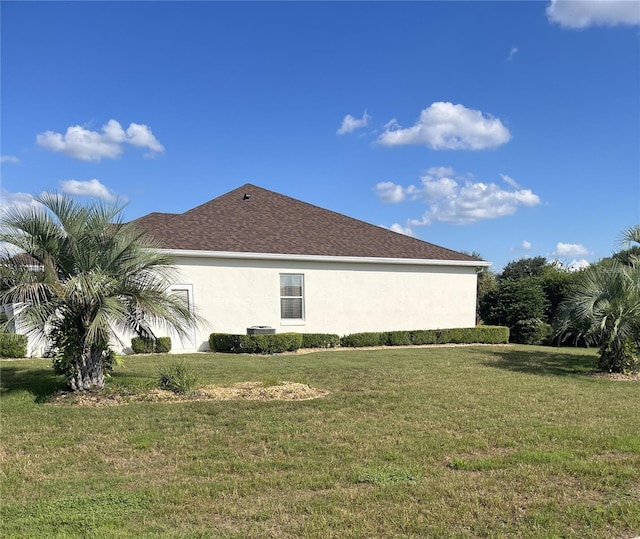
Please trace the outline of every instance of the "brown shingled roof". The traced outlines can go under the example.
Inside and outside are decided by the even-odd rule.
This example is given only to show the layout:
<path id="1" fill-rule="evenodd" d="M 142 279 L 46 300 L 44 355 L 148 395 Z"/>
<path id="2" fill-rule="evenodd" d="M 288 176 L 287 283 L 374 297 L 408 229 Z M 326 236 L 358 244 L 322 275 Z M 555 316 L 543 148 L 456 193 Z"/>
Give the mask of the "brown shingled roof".
<path id="1" fill-rule="evenodd" d="M 252 185 L 247 184 L 181 214 L 151 213 L 134 221 L 168 249 L 255 253 L 365 257 L 403 258 L 460 261 L 477 261 L 473 257 L 413 238 Z"/>

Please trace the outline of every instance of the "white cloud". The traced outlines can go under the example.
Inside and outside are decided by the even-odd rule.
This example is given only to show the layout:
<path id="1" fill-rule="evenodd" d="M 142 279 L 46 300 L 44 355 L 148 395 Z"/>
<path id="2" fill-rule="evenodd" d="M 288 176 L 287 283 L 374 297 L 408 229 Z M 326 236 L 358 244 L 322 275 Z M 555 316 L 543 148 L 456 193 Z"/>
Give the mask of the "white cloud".
<path id="1" fill-rule="evenodd" d="M 358 119 L 349 114 L 345 116 L 340 127 L 337 131 L 337 135 L 341 135 L 353 132 L 357 129 L 368 126 L 368 122 L 371 118 L 365 110 L 361 119 Z"/>
<path id="2" fill-rule="evenodd" d="M 403 201 L 405 197 L 404 189 L 399 185 L 392 182 L 379 182 L 374 188 L 374 190 L 381 201 L 387 203 L 397 203 Z"/>
<path id="3" fill-rule="evenodd" d="M 516 189 L 521 189 L 521 187 L 514 179 L 509 176 L 505 174 L 500 174 L 500 176 L 503 180 L 506 183 L 512 187 Z"/>
<path id="4" fill-rule="evenodd" d="M 512 247 L 508 250 L 513 251 L 527 251 L 531 250 L 532 246 L 531 242 L 527 241 L 528 240 L 523 240 L 519 246 L 516 247 Z"/>
<path id="5" fill-rule="evenodd" d="M 516 46 L 512 47 L 509 54 L 507 58 L 508 61 L 512 60 L 519 50 L 518 47 L 514 47 Z"/>
<path id="6" fill-rule="evenodd" d="M 446 167 L 443 166 L 439 167 L 430 167 L 425 174 L 439 178 L 455 175 L 455 170 L 451 167 Z"/>
<path id="7" fill-rule="evenodd" d="M 88 181 L 81 181 L 70 179 L 72 180 L 64 180 L 60 182 L 61 189 L 64 193 L 72 195 L 85 196 L 91 196 L 110 201 L 113 201 L 119 198 L 115 193 L 111 191 L 97 179 L 93 179 Z"/>
<path id="8" fill-rule="evenodd" d="M 546 9 L 546 13 L 550 22 L 556 23 L 565 28 L 580 29 L 592 26 L 640 25 L 640 2 L 636 0 L 552 0 Z"/>
<path id="9" fill-rule="evenodd" d="M 20 163 L 20 159 L 16 156 L 8 155 L 3 155 L 1 156 L 0 157 L 0 163 L 7 163 L 18 164 Z"/>
<path id="10" fill-rule="evenodd" d="M 397 223 L 393 223 L 389 228 L 389 230 L 408 236 L 412 237 L 416 237 L 416 236 L 413 230 L 409 227 L 405 227 Z"/>
<path id="11" fill-rule="evenodd" d="M 36 201 L 32 195 L 28 193 L 16 192 L 18 193 L 12 193 L 1 187 L 0 192 L 0 214 L 6 211 L 10 208 L 23 206 L 24 207 L 30 206 L 37 207 L 43 207 L 40 203 Z"/>
<path id="12" fill-rule="evenodd" d="M 424 145 L 435 150 L 477 150 L 497 147 L 509 141 L 511 137 L 510 133 L 500 120 L 477 110 L 469 109 L 461 105 L 448 102 L 435 102 L 425 109 L 421 111 L 419 120 L 412 127 L 402 128 L 396 123 L 386 128 L 384 132 L 378 137 L 377 142 L 386 146 L 413 145 Z"/>
<path id="13" fill-rule="evenodd" d="M 398 122 L 396 118 L 394 118 L 390 120 L 382 127 L 386 130 L 391 129 L 393 129 L 399 127 L 399 126 Z"/>
<path id="14" fill-rule="evenodd" d="M 126 132 L 116 120 L 111 119 L 102 128 L 102 132 L 91 131 L 79 125 L 69 127 L 64 135 L 60 133 L 49 131 L 37 135 L 36 140 L 39 145 L 46 149 L 64 154 L 83 161 L 98 161 L 104 158 L 117 158 L 124 152 L 124 144 L 129 144 L 139 147 L 147 148 L 151 151 L 144 156 L 151 157 L 165 149 L 163 145 L 156 139 L 149 127 L 143 124 L 131 123 Z"/>
<path id="15" fill-rule="evenodd" d="M 574 259 L 572 262 L 567 265 L 567 270 L 570 271 L 576 271 L 580 270 L 585 269 L 590 266 L 590 264 L 587 260 L 583 259 L 577 260 Z"/>
<path id="16" fill-rule="evenodd" d="M 429 207 L 420 219 L 410 219 L 409 226 L 429 225 L 434 222 L 444 222 L 456 224 L 468 224 L 486 219 L 492 219 L 514 214 L 520 206 L 534 206 L 540 204 L 540 198 L 530 190 L 519 187 L 507 190 L 494 183 L 473 182 L 452 174 L 445 175 L 429 174 L 429 171 L 421 180 L 421 184 L 417 186 L 413 185 L 406 187 L 390 182 L 378 183 L 375 190 L 382 202 L 401 202 L 405 200 L 420 200 Z M 442 173 L 445 169 L 441 167 L 428 170 Z"/>
<path id="17" fill-rule="evenodd" d="M 587 255 L 589 252 L 587 248 L 580 244 L 576 244 L 557 242 L 555 254 L 559 256 L 570 256 L 574 257 Z"/>

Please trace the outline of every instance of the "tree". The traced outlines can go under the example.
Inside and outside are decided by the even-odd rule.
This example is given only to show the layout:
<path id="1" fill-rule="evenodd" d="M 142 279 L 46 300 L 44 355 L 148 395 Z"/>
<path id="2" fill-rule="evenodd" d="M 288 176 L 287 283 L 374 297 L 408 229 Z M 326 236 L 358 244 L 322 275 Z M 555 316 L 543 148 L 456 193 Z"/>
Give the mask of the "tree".
<path id="1" fill-rule="evenodd" d="M 501 279 L 516 280 L 520 280 L 526 278 L 540 276 L 548 265 L 546 258 L 542 256 L 535 257 L 527 257 L 517 260 L 509 262 L 504 268 L 500 276 Z"/>
<path id="2" fill-rule="evenodd" d="M 0 304 L 17 304 L 31 334 L 48 337 L 55 353 L 54 365 L 65 375 L 70 390 L 85 390 L 104 387 L 104 371 L 114 357 L 108 345 L 117 331 L 132 330 L 141 336 L 154 337 L 152 327 L 172 327 L 181 337 L 197 319 L 182 299 L 169 293 L 168 286 L 176 278 L 172 259 L 133 225 L 122 221 L 122 205 L 118 203 L 95 203 L 85 206 L 64 196 L 44 193 L 35 199 L 41 206 L 17 207 L 6 210 L 0 219 L 0 240 L 11 247 L 0 259 Z"/>
<path id="3" fill-rule="evenodd" d="M 552 264 L 547 265 L 539 276 L 533 278 L 542 288 L 547 301 L 547 305 L 544 318 L 545 322 L 552 325 L 557 317 L 559 308 L 563 300 L 576 289 L 577 282 L 580 278 L 580 271 L 568 271 Z"/>
<path id="4" fill-rule="evenodd" d="M 480 323 L 481 319 L 480 310 L 480 305 L 485 295 L 496 286 L 496 278 L 494 273 L 487 267 L 483 266 L 477 273 L 476 307 L 476 323 Z M 467 251 L 461 251 L 464 253 L 477 259 L 484 262 L 484 258 L 476 251 L 469 252 Z"/>
<path id="5" fill-rule="evenodd" d="M 532 279 L 528 278 L 517 281 L 511 280 L 500 280 L 496 287 L 485 294 L 480 304 L 480 314 L 485 324 L 506 326 L 510 328 L 510 340 L 514 342 L 533 344 L 538 344 L 543 341 L 549 331 L 543 321 L 545 310 L 547 304 L 543 289 Z"/>
<path id="6" fill-rule="evenodd" d="M 588 343 L 598 345 L 600 349 L 599 369 L 611 372 L 626 372 L 640 369 L 640 258 L 631 254 L 625 261 L 615 257 L 604 260 L 583 271 L 577 290 L 561 304 L 558 334 L 583 337 Z M 634 235 L 640 228 L 634 227 L 625 232 L 625 239 L 632 241 L 640 241 L 640 236 Z"/>

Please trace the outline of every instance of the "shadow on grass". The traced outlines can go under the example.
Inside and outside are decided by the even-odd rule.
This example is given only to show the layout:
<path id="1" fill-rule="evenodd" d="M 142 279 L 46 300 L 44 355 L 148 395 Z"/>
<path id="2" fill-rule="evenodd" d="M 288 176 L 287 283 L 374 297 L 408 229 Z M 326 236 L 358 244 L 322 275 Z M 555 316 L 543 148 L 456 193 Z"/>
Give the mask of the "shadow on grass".
<path id="1" fill-rule="evenodd" d="M 516 372 L 542 375 L 565 376 L 573 376 L 582 375 L 593 370 L 595 366 L 595 356 L 585 349 L 546 347 L 533 347 L 529 350 L 524 347 L 514 349 L 510 348 L 502 349 L 497 348 L 491 349 L 490 354 L 494 357 L 494 361 L 488 361 L 483 364 L 488 366 Z"/>
<path id="2" fill-rule="evenodd" d="M 34 395 L 36 402 L 42 402 L 48 397 L 60 390 L 65 389 L 66 385 L 63 377 L 55 374 L 52 368 L 35 368 L 31 367 L 27 368 L 14 363 L 0 365 L 0 395 L 5 396 L 15 392 L 26 391 Z"/>

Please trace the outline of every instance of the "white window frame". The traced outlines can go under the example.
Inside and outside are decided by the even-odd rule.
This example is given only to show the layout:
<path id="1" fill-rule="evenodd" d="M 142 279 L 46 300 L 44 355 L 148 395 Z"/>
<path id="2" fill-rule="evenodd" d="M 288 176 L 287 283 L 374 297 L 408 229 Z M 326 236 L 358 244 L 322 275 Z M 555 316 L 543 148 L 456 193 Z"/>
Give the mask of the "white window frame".
<path id="1" fill-rule="evenodd" d="M 195 325 L 188 329 L 187 343 L 182 339 L 173 331 L 169 332 L 172 339 L 172 350 L 182 351 L 183 350 L 191 350 L 197 348 L 196 333 Z M 189 306 L 190 313 L 195 313 L 195 305 L 193 288 L 193 284 L 181 283 L 177 283 L 169 286 L 168 289 L 169 293 L 177 291 L 186 291 L 188 296 Z"/>
<path id="2" fill-rule="evenodd" d="M 279 289 L 280 293 L 279 298 L 280 317 L 282 325 L 291 325 L 300 324 L 305 321 L 305 278 L 304 273 L 296 273 L 288 272 L 279 274 Z M 301 281 L 301 295 L 297 296 L 286 296 L 282 295 L 282 278 L 285 276 L 293 276 L 300 277 Z M 299 299 L 301 302 L 301 318 L 287 318 L 283 317 L 282 300 L 284 299 Z"/>

